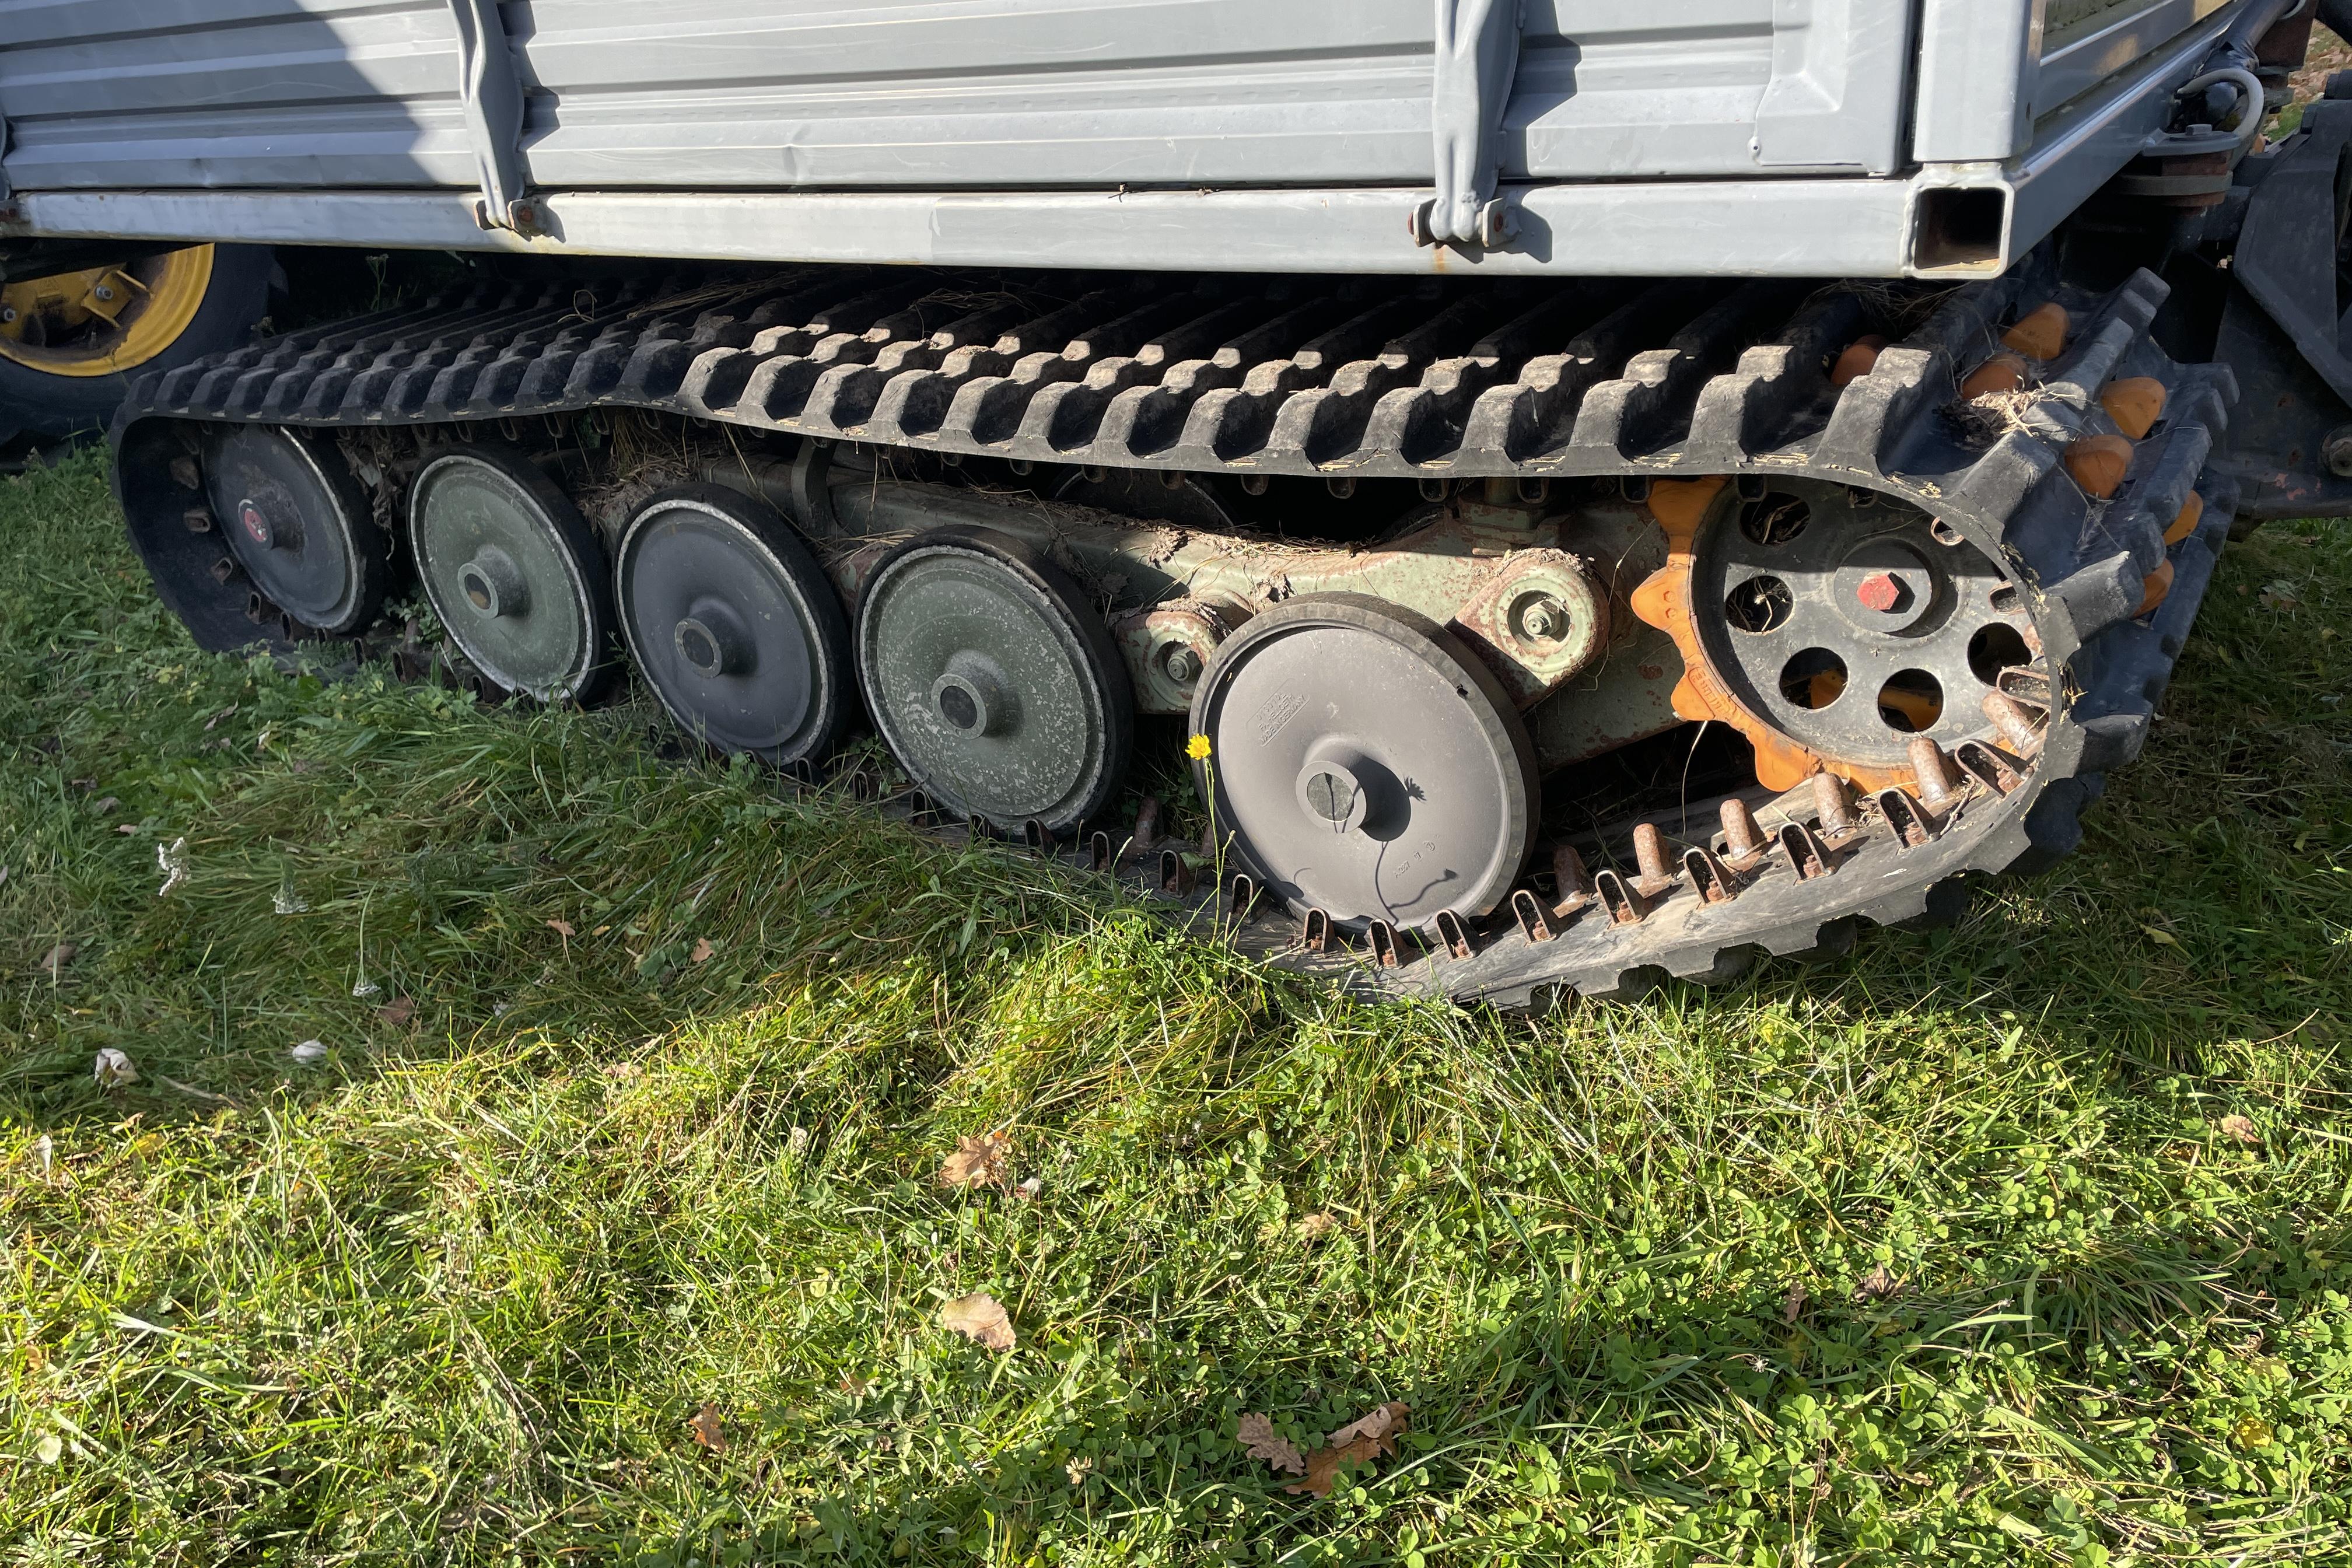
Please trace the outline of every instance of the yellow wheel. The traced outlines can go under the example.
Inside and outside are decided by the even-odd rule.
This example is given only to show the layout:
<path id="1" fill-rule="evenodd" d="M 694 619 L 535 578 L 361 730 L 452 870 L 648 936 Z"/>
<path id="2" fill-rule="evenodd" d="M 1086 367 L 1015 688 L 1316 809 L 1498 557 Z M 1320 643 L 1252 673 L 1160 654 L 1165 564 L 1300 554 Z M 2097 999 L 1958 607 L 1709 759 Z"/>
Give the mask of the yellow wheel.
<path id="1" fill-rule="evenodd" d="M 21 281 L 0 289 L 0 356 L 51 374 L 78 377 L 101 376 L 131 369 L 154 358 L 182 335 L 202 304 L 214 270 L 215 247 L 204 245 L 120 263 Z"/>
<path id="2" fill-rule="evenodd" d="M 11 283 L 0 289 L 0 441 L 20 429 L 38 439 L 103 426 L 138 374 L 165 369 L 244 342 L 266 310 L 274 262 L 268 247 L 205 244 Z"/>

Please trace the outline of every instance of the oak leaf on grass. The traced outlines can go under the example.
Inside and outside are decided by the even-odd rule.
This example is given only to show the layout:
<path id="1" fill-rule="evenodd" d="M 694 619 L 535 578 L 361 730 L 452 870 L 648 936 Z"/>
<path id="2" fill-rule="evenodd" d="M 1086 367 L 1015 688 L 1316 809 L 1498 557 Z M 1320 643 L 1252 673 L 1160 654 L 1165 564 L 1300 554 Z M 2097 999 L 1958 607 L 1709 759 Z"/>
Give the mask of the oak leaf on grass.
<path id="1" fill-rule="evenodd" d="M 982 1184 L 1005 1185 L 1009 1173 L 1007 1162 L 1011 1145 L 1009 1131 L 996 1131 L 977 1137 L 967 1135 L 959 1138 L 957 1150 L 943 1162 L 939 1179 L 942 1185 L 957 1187 Z"/>
<path id="2" fill-rule="evenodd" d="M 1267 1414 L 1244 1414 L 1239 1419 L 1236 1438 L 1247 1457 L 1265 1461 L 1276 1471 L 1297 1475 L 1306 1473 L 1306 1461 L 1295 1445 L 1276 1433 Z"/>
<path id="3" fill-rule="evenodd" d="M 2227 1136 L 2244 1145 L 2257 1148 L 2263 1142 L 2260 1132 L 2251 1119 L 2241 1113 L 2231 1113 L 2222 1117 L 2219 1123 L 2219 1130 Z"/>
<path id="4" fill-rule="evenodd" d="M 986 1292 L 977 1292 L 951 1300 L 942 1304 L 938 1315 L 941 1326 L 961 1334 L 994 1352 L 1007 1352 L 1014 1348 L 1018 1337 L 1004 1308 Z"/>
<path id="5" fill-rule="evenodd" d="M 1377 1407 L 1367 1415 L 1328 1435 L 1325 1446 L 1305 1456 L 1305 1479 L 1284 1489 L 1290 1493 L 1309 1493 L 1319 1498 L 1328 1497 L 1343 1464 L 1368 1465 L 1396 1452 L 1396 1440 L 1407 1428 L 1408 1404 L 1393 1400 Z"/>
<path id="6" fill-rule="evenodd" d="M 727 1442 L 722 1420 L 715 1405 L 706 1402 L 687 1424 L 695 1442 L 713 1453 L 724 1450 Z"/>

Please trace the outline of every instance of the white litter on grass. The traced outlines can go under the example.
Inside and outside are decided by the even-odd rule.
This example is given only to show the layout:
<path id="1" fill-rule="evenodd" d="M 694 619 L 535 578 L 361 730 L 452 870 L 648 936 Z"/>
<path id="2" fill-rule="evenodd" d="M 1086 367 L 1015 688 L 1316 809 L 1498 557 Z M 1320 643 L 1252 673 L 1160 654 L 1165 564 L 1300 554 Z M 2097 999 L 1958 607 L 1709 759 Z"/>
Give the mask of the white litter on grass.
<path id="1" fill-rule="evenodd" d="M 308 911 L 310 907 L 306 900 L 294 892 L 290 885 L 283 885 L 273 899 L 274 912 L 281 916 L 290 915 Z"/>
<path id="2" fill-rule="evenodd" d="M 36 1154 L 42 1174 L 46 1177 L 53 1171 L 55 1160 L 53 1141 L 49 1135 L 44 1134 L 37 1140 L 34 1146 Z"/>
<path id="3" fill-rule="evenodd" d="M 324 1059 L 329 1054 L 329 1048 L 320 1040 L 311 1039 L 294 1045 L 289 1053 L 293 1060 L 300 1064 L 310 1064 Z"/>
<path id="4" fill-rule="evenodd" d="M 811 1142 L 811 1133 L 805 1127 L 795 1125 L 790 1129 L 787 1141 L 787 1146 L 789 1153 L 799 1154 L 805 1152 Z"/>
<path id="5" fill-rule="evenodd" d="M 110 1088 L 137 1081 L 140 1075 L 131 1058 L 120 1049 L 106 1047 L 97 1051 L 93 1071 L 94 1079 L 102 1088 Z"/>
<path id="6" fill-rule="evenodd" d="M 158 868 L 165 873 L 165 880 L 158 889 L 158 897 L 167 895 L 187 879 L 190 873 L 190 858 L 187 853 L 185 837 L 175 839 L 169 847 L 159 844 L 156 852 Z"/>
<path id="7" fill-rule="evenodd" d="M 62 1441 L 53 1433 L 42 1436 L 36 1445 L 36 1457 L 42 1465 L 56 1465 L 61 1461 L 64 1451 Z"/>
<path id="8" fill-rule="evenodd" d="M 353 997 L 362 999 L 373 996 L 381 994 L 382 988 L 379 984 L 362 976 L 353 985 L 351 993 Z"/>

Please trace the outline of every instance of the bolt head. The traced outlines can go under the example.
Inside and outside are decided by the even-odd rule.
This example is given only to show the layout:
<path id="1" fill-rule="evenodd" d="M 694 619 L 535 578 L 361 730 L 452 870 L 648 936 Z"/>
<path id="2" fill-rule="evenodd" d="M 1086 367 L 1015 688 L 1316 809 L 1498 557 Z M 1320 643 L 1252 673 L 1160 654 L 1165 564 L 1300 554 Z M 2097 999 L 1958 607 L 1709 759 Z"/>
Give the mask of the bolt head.
<path id="1" fill-rule="evenodd" d="M 115 295 L 110 288 L 104 286 L 98 286 L 93 291 L 96 298 L 102 301 L 111 300 Z"/>
<path id="2" fill-rule="evenodd" d="M 1908 586 L 1892 572 L 1880 572 L 1866 577 L 1856 588 L 1856 599 L 1866 610 L 1883 614 L 1896 611 L 1908 596 Z"/>
<path id="3" fill-rule="evenodd" d="M 1190 682 L 1201 673 L 1202 662 L 1197 653 L 1189 647 L 1178 645 L 1166 655 L 1163 667 L 1170 679 L 1179 683 Z"/>
<path id="4" fill-rule="evenodd" d="M 2332 432 L 2322 441 L 2321 458 L 2333 475 L 2341 478 L 2352 478 L 2352 426 L 2344 426 Z"/>
<path id="5" fill-rule="evenodd" d="M 0 307 L 0 323 L 8 323 L 13 322 L 18 318 L 18 313 L 16 309 L 8 307 Z"/>

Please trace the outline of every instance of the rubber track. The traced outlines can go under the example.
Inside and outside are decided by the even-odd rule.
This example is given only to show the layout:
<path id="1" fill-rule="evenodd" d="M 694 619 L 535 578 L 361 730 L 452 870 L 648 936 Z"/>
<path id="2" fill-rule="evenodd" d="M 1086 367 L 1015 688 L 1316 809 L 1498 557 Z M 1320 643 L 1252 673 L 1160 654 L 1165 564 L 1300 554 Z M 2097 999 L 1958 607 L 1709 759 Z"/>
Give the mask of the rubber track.
<path id="1" fill-rule="evenodd" d="M 319 426 L 422 426 L 630 406 L 821 438 L 1044 462 L 1244 473 L 1429 478 L 1748 475 L 1828 479 L 1895 495 L 1931 510 L 2028 583 L 2049 668 L 2067 693 L 2025 786 L 2004 798 L 1979 794 L 1930 845 L 1906 849 L 1879 822 L 1833 877 L 1803 882 L 1777 864 L 1731 902 L 1708 905 L 1680 885 L 1640 924 L 1609 927 L 1594 910 L 1545 944 L 1508 932 L 1480 937 L 1475 956 L 1415 958 L 1391 971 L 1333 958 L 1359 984 L 1528 1005 L 1551 989 L 1617 994 L 1664 974 L 1720 977 L 1757 952 L 1796 953 L 1840 944 L 1855 918 L 1889 925 L 1950 912 L 1964 874 L 2037 869 L 2071 849 L 2106 771 L 2136 756 L 2225 537 L 2235 493 L 2207 482 L 2203 524 L 2171 550 L 2170 597 L 2148 618 L 2130 619 L 2236 396 L 2227 368 L 2175 364 L 2148 336 L 2167 286 L 2146 271 L 2098 297 L 2058 286 L 2042 256 L 2000 280 L 1950 290 L 1864 377 L 1833 389 L 1826 367 L 1878 318 L 1868 290 L 1766 282 L 1547 283 L 1214 279 L 1190 291 L 1155 275 L 1007 286 L 906 269 L 826 269 L 745 283 L 480 288 L 463 297 L 287 335 L 141 381 L 114 427 L 117 491 L 162 593 L 208 647 L 247 645 L 257 635 L 201 577 L 181 515 L 203 498 L 170 476 L 181 421 L 249 421 Z M 1958 380 L 1993 351 L 2005 321 L 2053 297 L 2074 314 L 2071 343 L 2012 430 L 1989 440 L 1954 418 Z M 2112 500 L 2088 499 L 2062 468 L 2067 443 L 2105 426 L 2097 391 L 2116 376 L 2154 376 L 2168 386 L 2166 412 Z"/>

